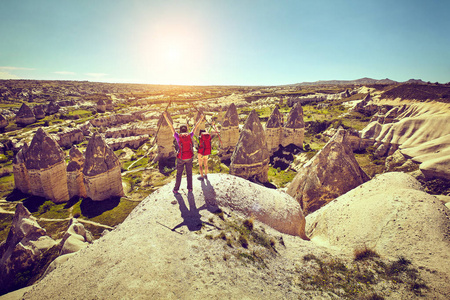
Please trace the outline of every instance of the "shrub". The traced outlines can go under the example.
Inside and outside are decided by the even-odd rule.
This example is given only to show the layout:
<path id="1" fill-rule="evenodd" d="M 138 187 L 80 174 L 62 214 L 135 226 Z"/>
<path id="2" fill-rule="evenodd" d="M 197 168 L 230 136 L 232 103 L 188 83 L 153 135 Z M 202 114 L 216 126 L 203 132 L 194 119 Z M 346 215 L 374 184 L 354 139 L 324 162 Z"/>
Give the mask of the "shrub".
<path id="1" fill-rule="evenodd" d="M 239 240 L 238 240 L 242 247 L 244 248 L 248 248 L 248 242 L 247 238 L 243 235 L 240 235 L 239 238 Z"/>
<path id="2" fill-rule="evenodd" d="M 243 221 L 243 225 L 250 231 L 254 230 L 253 229 L 254 223 L 253 218 L 248 218 L 250 219 L 247 219 Z"/>
<path id="3" fill-rule="evenodd" d="M 355 249 L 354 254 L 354 261 L 363 260 L 373 257 L 379 257 L 379 255 L 374 250 L 367 248 L 367 246 L 362 247 L 364 248 Z"/>

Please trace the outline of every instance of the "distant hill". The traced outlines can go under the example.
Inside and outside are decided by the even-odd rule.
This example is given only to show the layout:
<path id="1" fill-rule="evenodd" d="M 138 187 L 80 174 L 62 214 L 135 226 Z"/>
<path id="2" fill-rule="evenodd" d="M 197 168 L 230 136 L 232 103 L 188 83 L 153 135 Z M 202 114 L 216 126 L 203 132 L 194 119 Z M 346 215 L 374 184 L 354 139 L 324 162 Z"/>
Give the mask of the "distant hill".
<path id="1" fill-rule="evenodd" d="M 394 81 L 388 78 L 379 80 L 365 77 L 365 78 L 358 79 L 354 80 L 323 80 L 312 82 L 305 82 L 294 84 L 292 85 L 294 86 L 298 86 L 319 85 L 366 85 L 381 84 L 386 85 L 399 83 L 396 81 Z"/>

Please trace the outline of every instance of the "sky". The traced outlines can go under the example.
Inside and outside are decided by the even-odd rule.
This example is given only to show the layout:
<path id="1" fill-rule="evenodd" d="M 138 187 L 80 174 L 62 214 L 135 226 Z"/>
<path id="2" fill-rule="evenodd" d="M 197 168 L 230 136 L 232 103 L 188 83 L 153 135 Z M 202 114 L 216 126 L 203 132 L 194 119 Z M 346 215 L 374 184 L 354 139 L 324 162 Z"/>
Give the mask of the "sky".
<path id="1" fill-rule="evenodd" d="M 401 81 L 412 79 L 444 83 L 450 82 L 450 0 L 372 0 L 280 0 L 276 1 L 254 0 L 82 0 L 72 1 L 50 0 L 0 0 L 0 79 L 73 80 L 85 80 L 97 82 L 134 83 L 188 85 L 280 85 L 322 80 L 351 80 L 365 77 Z"/>

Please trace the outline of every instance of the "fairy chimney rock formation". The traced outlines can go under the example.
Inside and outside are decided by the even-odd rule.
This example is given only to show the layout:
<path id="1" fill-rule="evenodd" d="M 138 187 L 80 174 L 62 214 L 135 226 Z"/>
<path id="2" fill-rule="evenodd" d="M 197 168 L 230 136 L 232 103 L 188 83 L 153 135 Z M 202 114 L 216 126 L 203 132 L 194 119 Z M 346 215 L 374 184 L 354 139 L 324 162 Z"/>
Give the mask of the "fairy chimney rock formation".
<path id="1" fill-rule="evenodd" d="M 159 119 L 157 124 L 159 131 L 157 132 L 156 141 L 158 151 L 157 158 L 160 162 L 162 162 L 172 157 L 175 157 L 176 155 L 174 147 L 174 139 L 173 134 L 169 125 L 162 114 Z M 173 124 L 173 120 L 167 112 L 167 116 L 172 125 Z"/>
<path id="2" fill-rule="evenodd" d="M 200 136 L 199 135 L 200 130 L 205 130 L 206 126 L 205 128 L 206 121 L 205 118 L 204 118 L 199 125 L 197 129 L 194 133 L 196 136 Z M 200 110 L 199 108 L 199 112 L 198 110 L 195 120 L 195 124 L 197 124 L 197 123 L 203 113 L 201 108 Z"/>
<path id="3" fill-rule="evenodd" d="M 8 126 L 8 122 L 6 118 L 2 115 L 0 113 L 0 129 L 6 128 Z"/>
<path id="4" fill-rule="evenodd" d="M 320 151 L 307 163 L 301 168 L 293 180 L 288 186 L 287 193 L 296 199 L 300 204 L 305 214 L 313 212 L 334 199 L 369 180 L 369 178 L 359 165 L 355 158 L 351 148 L 348 144 L 347 139 L 347 133 L 344 129 L 340 129 Z"/>
<path id="5" fill-rule="evenodd" d="M 247 179 L 255 179 L 263 184 L 268 181 L 269 153 L 267 149 L 266 142 L 265 133 L 255 110 L 252 110 L 245 123 L 236 147 L 231 157 L 230 174 Z"/>
<path id="6" fill-rule="evenodd" d="M 52 101 L 53 102 L 49 102 L 47 106 L 46 114 L 48 115 L 52 115 L 58 113 L 60 109 L 60 107 L 56 102 Z"/>
<path id="7" fill-rule="evenodd" d="M 303 147 L 303 143 L 304 137 L 305 126 L 303 118 L 303 110 L 300 104 L 296 103 L 289 113 L 283 129 L 283 134 L 281 142 L 282 146 L 285 147 L 290 144 L 293 144 L 301 148 Z"/>
<path id="8" fill-rule="evenodd" d="M 222 144 L 220 150 L 219 155 L 222 161 L 229 159 L 232 155 L 237 143 L 239 139 L 239 118 L 236 107 L 233 102 L 229 107 L 224 117 L 221 128 L 220 132 Z"/>
<path id="9" fill-rule="evenodd" d="M 267 147 L 270 153 L 277 151 L 281 142 L 283 131 L 283 117 L 278 108 L 279 107 L 275 107 L 266 124 L 265 135 L 266 135 Z"/>
<path id="10" fill-rule="evenodd" d="M 106 103 L 101 99 L 97 102 L 97 105 L 96 109 L 98 113 L 105 113 L 106 111 Z"/>
<path id="11" fill-rule="evenodd" d="M 23 146 L 14 157 L 13 162 L 13 169 L 15 188 L 19 190 L 24 193 L 29 193 L 30 187 L 30 185 L 28 171 L 25 165 L 25 161 L 24 154 L 28 149 L 28 145 L 26 142 Z"/>
<path id="12" fill-rule="evenodd" d="M 35 115 L 30 107 L 24 103 L 23 103 L 18 112 L 16 116 L 16 123 L 20 124 L 25 126 L 33 123 L 37 120 L 36 119 Z"/>
<path id="13" fill-rule="evenodd" d="M 45 116 L 45 112 L 43 106 L 44 105 L 38 105 L 33 108 L 33 109 L 36 119 L 43 119 Z"/>
<path id="14" fill-rule="evenodd" d="M 114 110 L 114 108 L 113 101 L 110 99 L 106 101 L 106 110 L 110 111 Z"/>
<path id="15" fill-rule="evenodd" d="M 121 171 L 120 163 L 118 158 L 112 150 L 106 143 L 104 137 L 99 133 L 95 133 L 90 139 L 85 152 L 85 161 L 83 171 L 84 182 L 86 190 L 86 196 L 95 201 L 101 201 L 112 197 L 124 195 L 122 184 Z"/>
<path id="16" fill-rule="evenodd" d="M 86 197 L 86 189 L 84 183 L 84 177 L 82 172 L 84 165 L 84 157 L 80 150 L 74 145 L 69 151 L 69 155 L 71 160 L 67 167 L 67 181 L 69 194 L 69 198 L 76 197 L 74 196 Z"/>
<path id="17" fill-rule="evenodd" d="M 66 170 L 65 155 L 63 151 L 54 139 L 40 127 L 34 136 L 28 149 L 23 154 L 26 168 L 28 172 L 30 194 L 43 197 L 51 200 L 56 203 L 65 202 L 69 200 L 69 196 L 67 186 L 67 177 Z"/>

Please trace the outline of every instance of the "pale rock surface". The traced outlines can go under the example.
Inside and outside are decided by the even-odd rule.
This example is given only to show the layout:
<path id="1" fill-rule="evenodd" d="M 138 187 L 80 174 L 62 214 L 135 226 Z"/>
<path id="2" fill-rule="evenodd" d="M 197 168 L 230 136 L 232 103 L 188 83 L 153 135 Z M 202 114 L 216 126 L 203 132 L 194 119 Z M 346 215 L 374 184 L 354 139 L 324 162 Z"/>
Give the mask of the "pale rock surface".
<path id="1" fill-rule="evenodd" d="M 248 117 L 240 134 L 238 142 L 231 158 L 230 170 L 230 174 L 238 176 L 247 179 L 255 179 L 263 183 L 268 182 L 269 153 L 267 149 L 266 142 L 265 133 L 255 110 L 252 110 Z"/>
<path id="2" fill-rule="evenodd" d="M 132 149 L 137 149 L 150 140 L 148 135 L 140 135 L 138 136 L 131 136 L 120 138 L 112 138 L 106 139 L 106 142 L 110 148 L 114 151 L 125 148 L 126 147 Z"/>
<path id="3" fill-rule="evenodd" d="M 346 139 L 348 134 L 344 129 L 340 129 L 320 151 L 307 163 L 301 168 L 293 180 L 288 186 L 287 193 L 295 198 L 301 204 L 303 211 L 307 214 L 313 212 L 339 196 L 349 191 L 370 179 L 360 167 L 354 156 L 353 152 Z"/>
<path id="4" fill-rule="evenodd" d="M 430 281 L 439 280 L 440 292 L 450 297 L 449 281 L 450 265 L 444 262 L 450 261 L 450 221 L 448 211 L 437 198 L 422 191 L 421 184 L 410 175 L 399 172 L 392 172 L 383 174 L 341 196 L 315 212 L 306 217 L 307 223 L 306 229 L 308 235 L 315 243 L 351 252 L 355 249 L 367 247 L 373 249 L 381 255 L 391 257 L 404 256 L 429 269 L 427 276 L 435 275 Z"/>
<path id="5" fill-rule="evenodd" d="M 84 182 L 86 190 L 86 195 L 94 201 L 100 201 L 117 196 L 119 197 L 124 195 L 122 184 L 121 169 L 119 160 L 111 148 L 107 145 L 103 136 L 99 133 L 95 133 L 90 139 L 85 152 L 85 161 L 83 171 Z"/>

